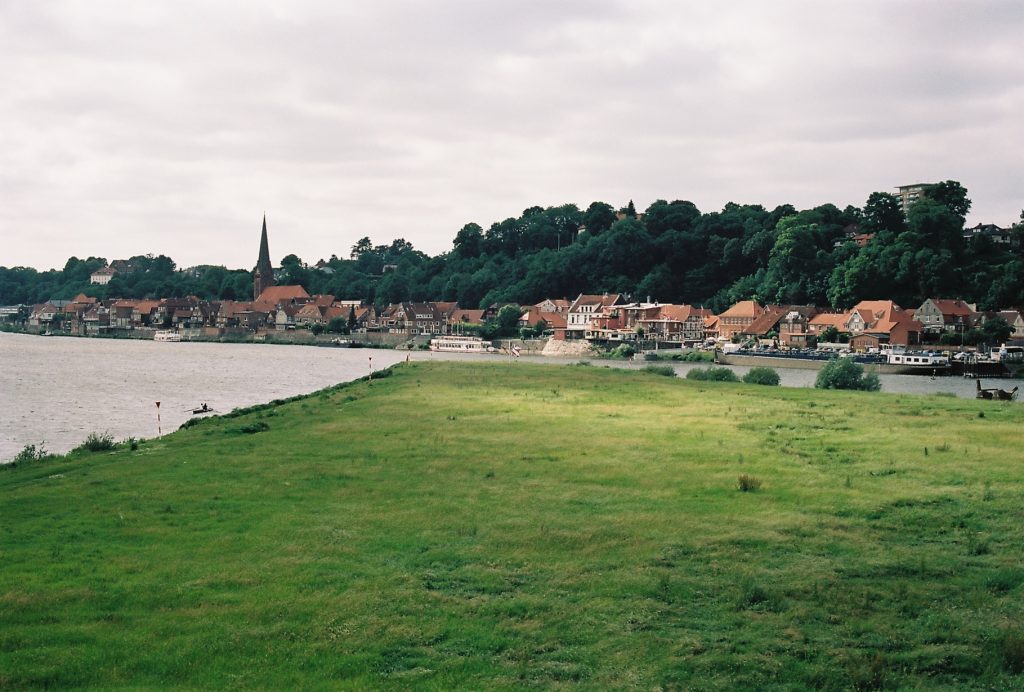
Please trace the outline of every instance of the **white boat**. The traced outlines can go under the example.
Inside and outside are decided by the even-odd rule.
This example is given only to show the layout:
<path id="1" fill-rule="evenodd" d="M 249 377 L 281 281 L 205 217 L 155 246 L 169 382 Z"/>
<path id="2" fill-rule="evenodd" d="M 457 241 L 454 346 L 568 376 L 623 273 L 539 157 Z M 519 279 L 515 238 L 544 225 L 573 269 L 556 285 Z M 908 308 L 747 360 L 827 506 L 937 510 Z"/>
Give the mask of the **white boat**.
<path id="1" fill-rule="evenodd" d="M 900 348 L 884 349 L 885 362 L 889 367 L 884 371 L 891 374 L 927 374 L 931 375 L 946 374 L 950 367 L 950 362 L 948 358 L 940 354 L 920 351 L 910 351 Z"/>
<path id="2" fill-rule="evenodd" d="M 173 330 L 161 330 L 154 333 L 154 341 L 163 342 L 178 342 L 182 341 L 182 335 Z"/>
<path id="3" fill-rule="evenodd" d="M 429 347 L 431 351 L 446 352 L 473 353 L 493 353 L 497 351 L 490 342 L 485 341 L 479 337 L 465 336 L 445 336 L 436 338 L 430 340 Z"/>
<path id="4" fill-rule="evenodd" d="M 989 358 L 995 362 L 1008 363 L 1019 363 L 1024 362 L 1024 347 L 1018 346 L 1008 346 L 1004 343 L 999 349 L 992 349 Z"/>

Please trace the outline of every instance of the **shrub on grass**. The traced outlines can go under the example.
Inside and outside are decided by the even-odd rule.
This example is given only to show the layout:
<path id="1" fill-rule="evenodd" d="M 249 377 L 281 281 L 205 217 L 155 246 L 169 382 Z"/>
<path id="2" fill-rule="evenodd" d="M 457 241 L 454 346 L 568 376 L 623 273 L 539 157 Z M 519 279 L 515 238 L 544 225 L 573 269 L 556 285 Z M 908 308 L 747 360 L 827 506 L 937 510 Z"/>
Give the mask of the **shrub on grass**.
<path id="1" fill-rule="evenodd" d="M 91 452 L 109 451 L 115 447 L 113 436 L 108 433 L 96 433 L 94 432 L 89 434 L 84 442 L 73 451 L 85 450 Z"/>
<path id="2" fill-rule="evenodd" d="M 759 478 L 751 476 L 747 474 L 741 474 L 738 478 L 738 489 L 743 492 L 754 492 L 760 489 L 762 482 Z"/>
<path id="3" fill-rule="evenodd" d="M 245 425 L 239 428 L 239 432 L 246 434 L 254 434 L 268 430 L 269 430 L 269 425 L 263 421 L 257 421 L 251 424 Z"/>
<path id="4" fill-rule="evenodd" d="M 38 447 L 33 444 L 28 444 L 16 455 L 10 464 L 2 464 L 0 467 L 14 468 L 24 464 L 42 460 L 50 456 L 41 443 Z"/>
<path id="5" fill-rule="evenodd" d="M 754 367 L 743 376 L 742 380 L 744 383 L 771 386 L 778 386 L 780 382 L 780 378 L 778 374 L 774 369 L 766 367 Z"/>
<path id="6" fill-rule="evenodd" d="M 672 360 L 684 362 L 714 362 L 714 356 L 713 352 L 707 351 L 687 351 L 685 352 L 678 352 L 669 356 Z"/>
<path id="7" fill-rule="evenodd" d="M 636 350 L 631 344 L 621 344 L 612 350 L 609 354 L 610 358 L 621 359 L 625 359 L 630 358 L 636 354 Z"/>
<path id="8" fill-rule="evenodd" d="M 686 376 L 686 379 L 700 381 L 738 382 L 739 380 L 735 373 L 731 369 L 723 367 L 711 367 L 709 368 L 699 368 L 689 371 Z"/>
<path id="9" fill-rule="evenodd" d="M 1010 592 L 1024 582 L 1024 571 L 1013 568 L 1003 568 L 991 574 L 985 581 L 985 585 L 988 590 L 995 594 L 1004 594 Z"/>
<path id="10" fill-rule="evenodd" d="M 877 391 L 881 390 L 881 383 L 876 373 L 864 373 L 864 368 L 850 358 L 840 358 L 829 361 L 819 372 L 815 382 L 815 388 L 824 389 L 856 390 L 867 391 Z"/>
<path id="11" fill-rule="evenodd" d="M 669 377 L 676 377 L 676 372 L 671 366 L 663 365 L 648 365 L 642 370 L 647 373 Z"/>
<path id="12" fill-rule="evenodd" d="M 1017 629 L 1006 630 L 1003 636 L 1002 647 L 1003 666 L 1012 673 L 1017 674 L 1024 672 L 1024 631 Z"/>

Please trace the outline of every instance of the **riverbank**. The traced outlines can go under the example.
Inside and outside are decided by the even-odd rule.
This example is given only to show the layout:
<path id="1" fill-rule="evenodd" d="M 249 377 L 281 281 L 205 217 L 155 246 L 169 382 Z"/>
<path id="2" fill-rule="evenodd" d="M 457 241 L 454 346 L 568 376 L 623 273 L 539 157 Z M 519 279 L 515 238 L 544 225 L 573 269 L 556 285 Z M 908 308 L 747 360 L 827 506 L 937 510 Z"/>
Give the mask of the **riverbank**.
<path id="1" fill-rule="evenodd" d="M 142 445 L 0 471 L 4 515 L 0 607 L 0 686 L 259 687 L 704 687 L 709 688 L 1014 687 L 1024 659 L 1020 502 L 1017 441 L 1024 408 L 952 398 L 820 391 L 695 382 L 614 368 L 503 362 L 404 362 L 373 378 L 201 423 Z"/>

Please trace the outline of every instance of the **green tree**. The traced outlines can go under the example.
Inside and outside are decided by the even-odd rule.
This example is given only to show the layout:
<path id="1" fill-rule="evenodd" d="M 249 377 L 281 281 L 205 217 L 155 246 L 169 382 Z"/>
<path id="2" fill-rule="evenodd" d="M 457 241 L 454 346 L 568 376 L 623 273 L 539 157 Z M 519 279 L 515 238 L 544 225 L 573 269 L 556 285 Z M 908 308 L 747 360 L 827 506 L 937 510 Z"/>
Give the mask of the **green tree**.
<path id="1" fill-rule="evenodd" d="M 822 330 L 819 336 L 819 341 L 825 343 L 834 343 L 838 342 L 840 331 L 834 326 L 831 325 Z"/>
<path id="2" fill-rule="evenodd" d="M 771 386 L 778 386 L 780 382 L 780 377 L 774 369 L 766 367 L 753 367 L 743 376 L 742 380 L 744 383 Z"/>
<path id="3" fill-rule="evenodd" d="M 464 258 L 475 258 L 480 256 L 483 248 L 483 230 L 477 223 L 468 223 L 462 227 L 456 236 L 453 243 L 454 247 L 454 253 L 458 256 Z"/>
<path id="4" fill-rule="evenodd" d="M 958 181 L 948 180 L 928 187 L 924 193 L 927 198 L 935 201 L 946 207 L 950 212 L 964 220 L 971 207 L 971 201 L 967 195 L 967 190 Z"/>
<path id="5" fill-rule="evenodd" d="M 877 391 L 881 390 L 881 383 L 876 373 L 865 373 L 863 366 L 855 362 L 850 358 L 837 358 L 829 361 L 819 372 L 816 378 L 815 387 L 821 389 L 831 389 Z"/>
<path id="6" fill-rule="evenodd" d="M 873 192 L 868 198 L 861 215 L 860 230 L 865 233 L 877 233 L 881 231 L 888 231 L 892 233 L 898 233 L 905 229 L 906 218 L 899 197 L 893 194 L 882 192 Z"/>
<path id="7" fill-rule="evenodd" d="M 615 213 L 613 207 L 603 202 L 595 201 L 589 205 L 583 216 L 583 224 L 588 235 L 592 236 L 596 236 L 609 229 L 615 223 L 616 219 Z"/>
<path id="8" fill-rule="evenodd" d="M 1013 332 L 1013 326 L 1012 328 L 1002 316 L 996 316 L 985 320 L 980 329 L 984 342 L 991 345 L 995 345 L 1005 343 L 1010 337 Z"/>
<path id="9" fill-rule="evenodd" d="M 362 256 L 373 251 L 373 246 L 369 237 L 364 237 L 360 239 L 351 247 L 350 258 L 354 260 L 358 260 Z"/>
<path id="10" fill-rule="evenodd" d="M 517 334 L 518 328 L 518 323 L 523 310 L 517 305 L 505 305 L 500 308 L 493 322 L 494 328 L 494 337 L 511 336 Z"/>

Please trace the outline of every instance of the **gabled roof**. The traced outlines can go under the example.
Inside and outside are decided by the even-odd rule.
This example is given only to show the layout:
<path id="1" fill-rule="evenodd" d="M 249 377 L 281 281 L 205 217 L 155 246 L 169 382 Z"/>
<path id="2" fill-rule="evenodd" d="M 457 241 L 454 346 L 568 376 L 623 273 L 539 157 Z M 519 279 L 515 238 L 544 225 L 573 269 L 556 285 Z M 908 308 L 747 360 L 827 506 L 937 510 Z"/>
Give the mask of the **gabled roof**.
<path id="1" fill-rule="evenodd" d="M 283 314 L 291 318 L 293 318 L 299 314 L 306 306 L 301 306 L 286 304 L 276 307 L 276 312 Z M 263 305 L 255 305 L 253 312 L 259 312 Z M 317 310 L 317 314 L 319 314 L 319 310 Z"/>
<path id="2" fill-rule="evenodd" d="M 434 305 L 439 313 L 446 316 L 451 314 L 459 308 L 458 303 L 453 301 L 449 302 L 434 302 Z"/>
<path id="3" fill-rule="evenodd" d="M 451 322 L 460 322 L 476 324 L 482 323 L 484 311 L 482 310 L 474 310 L 458 309 L 452 313 L 448 320 Z"/>
<path id="4" fill-rule="evenodd" d="M 856 304 L 853 309 L 863 315 L 867 312 L 875 319 L 869 321 L 873 321 L 881 319 L 889 319 L 894 311 L 901 310 L 899 305 L 890 300 L 865 300 Z"/>
<path id="5" fill-rule="evenodd" d="M 434 303 L 406 303 L 405 306 L 408 315 L 415 319 L 422 315 L 428 315 L 428 317 L 419 319 L 428 319 L 435 320 L 440 319 L 440 315 Z"/>
<path id="6" fill-rule="evenodd" d="M 741 332 L 742 334 L 755 335 L 764 335 L 773 330 L 784 316 L 787 312 L 783 306 L 774 305 L 765 307 L 763 312 L 759 315 L 746 327 Z"/>
<path id="7" fill-rule="evenodd" d="M 315 303 L 307 303 L 296 310 L 294 314 L 305 317 L 317 318 L 318 319 L 324 316 L 328 306 L 319 305 Z"/>
<path id="8" fill-rule="evenodd" d="M 580 294 L 568 310 L 572 311 L 576 311 L 581 307 L 585 305 L 600 307 L 605 307 L 622 304 L 623 300 L 621 294 Z"/>
<path id="9" fill-rule="evenodd" d="M 534 307 L 540 309 L 543 304 L 549 304 L 554 306 L 556 312 L 565 312 L 571 307 L 572 303 L 566 299 L 546 299 L 534 305 Z"/>
<path id="10" fill-rule="evenodd" d="M 139 300 L 134 302 L 134 308 L 141 314 L 148 314 L 159 306 L 160 302 L 155 300 Z"/>
<path id="11" fill-rule="evenodd" d="M 848 320 L 851 314 L 850 312 L 844 313 L 820 312 L 809 319 L 808 325 L 817 329 L 823 330 L 829 327 L 834 327 L 840 331 L 844 331 Z"/>
<path id="12" fill-rule="evenodd" d="M 329 321 L 338 318 L 347 318 L 350 313 L 350 308 L 341 306 L 331 306 L 324 308 L 323 318 Z"/>
<path id="13" fill-rule="evenodd" d="M 675 304 L 665 304 L 659 306 L 659 311 L 657 315 L 654 319 L 657 320 L 678 322 L 682 323 L 690 319 L 700 320 L 702 322 L 712 314 L 710 310 L 696 307 L 686 304 L 679 305 Z"/>
<path id="14" fill-rule="evenodd" d="M 944 317 L 967 317 L 973 314 L 975 311 L 972 306 L 958 299 L 937 299 L 933 298 L 929 300 L 939 311 Z"/>
<path id="15" fill-rule="evenodd" d="M 311 297 L 301 285 L 284 285 L 282 286 L 272 286 L 265 289 L 255 301 L 257 303 L 275 305 L 281 302 L 297 300 L 307 300 Z"/>
<path id="16" fill-rule="evenodd" d="M 747 301 L 741 301 L 736 303 L 724 312 L 719 314 L 719 318 L 726 317 L 756 317 L 762 313 L 763 309 L 756 301 L 749 300 Z"/>
<path id="17" fill-rule="evenodd" d="M 911 331 L 921 331 L 924 325 L 915 319 L 912 312 L 903 309 L 891 301 L 863 301 L 853 308 L 865 319 L 865 327 L 864 332 L 875 334 L 887 334 L 897 327 L 901 326 Z"/>

